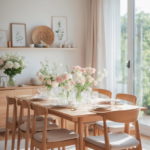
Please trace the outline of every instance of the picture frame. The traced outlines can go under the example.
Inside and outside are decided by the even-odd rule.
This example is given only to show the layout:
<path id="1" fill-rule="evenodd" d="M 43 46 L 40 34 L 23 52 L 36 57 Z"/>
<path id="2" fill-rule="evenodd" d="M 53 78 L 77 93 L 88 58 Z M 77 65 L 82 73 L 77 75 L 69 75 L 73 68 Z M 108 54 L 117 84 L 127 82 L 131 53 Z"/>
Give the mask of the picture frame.
<path id="1" fill-rule="evenodd" d="M 0 30 L 0 47 L 7 47 L 7 30 Z"/>
<path id="2" fill-rule="evenodd" d="M 67 17 L 65 16 L 52 16 L 52 29 L 54 33 L 55 37 L 54 42 L 56 44 L 61 43 L 59 42 L 64 43 L 66 41 L 68 41 L 68 36 L 67 21 Z M 62 37 L 62 32 L 64 32 L 64 34 Z M 60 33 L 59 31 L 60 29 Z"/>
<path id="3" fill-rule="evenodd" d="M 26 47 L 27 46 L 26 33 L 26 24 L 20 23 L 11 23 L 11 37 L 12 47 Z"/>
<path id="4" fill-rule="evenodd" d="M 5 83 L 6 86 L 7 84 L 7 76 L 0 76 L 0 86 L 3 86 L 3 80 Z"/>

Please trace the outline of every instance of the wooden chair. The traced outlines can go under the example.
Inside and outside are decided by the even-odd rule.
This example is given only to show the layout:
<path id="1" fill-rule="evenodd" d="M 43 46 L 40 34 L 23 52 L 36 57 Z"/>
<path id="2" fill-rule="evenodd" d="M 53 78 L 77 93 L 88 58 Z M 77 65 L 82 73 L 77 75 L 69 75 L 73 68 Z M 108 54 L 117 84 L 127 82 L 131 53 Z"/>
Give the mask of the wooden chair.
<path id="1" fill-rule="evenodd" d="M 93 91 L 96 91 L 100 94 L 107 96 L 108 98 L 112 98 L 112 92 L 108 90 L 104 89 L 93 88 Z M 85 137 L 89 136 L 88 135 L 88 129 L 89 125 L 94 125 L 94 135 L 98 134 L 98 131 L 95 125 L 95 122 L 86 122 L 85 124 L 84 122 L 85 128 Z M 99 129 L 99 134 L 101 132 Z"/>
<path id="2" fill-rule="evenodd" d="M 15 137 L 17 125 L 17 107 L 16 100 L 17 99 L 6 96 L 7 100 L 7 104 L 6 117 L 6 124 L 5 139 L 5 150 L 7 150 L 7 142 L 9 134 L 9 130 L 12 130 L 12 143 L 11 150 L 14 150 L 15 141 Z M 9 109 L 11 105 L 13 108 L 13 116 L 11 119 L 9 116 Z"/>
<path id="3" fill-rule="evenodd" d="M 124 124 L 120 123 L 113 122 L 111 121 L 107 121 L 107 128 L 109 129 L 106 129 L 110 132 L 123 132 L 124 130 Z M 119 99 L 127 101 L 133 104 L 134 105 L 136 105 L 137 97 L 133 95 L 125 94 L 117 94 L 116 97 L 116 99 Z M 103 121 L 99 121 L 95 123 L 95 128 L 98 128 L 99 130 L 99 135 L 102 135 L 104 131 L 104 126 Z M 135 130 L 134 123 L 132 124 L 130 124 L 131 135 L 135 135 Z M 96 133 L 95 135 L 97 135 Z"/>
<path id="4" fill-rule="evenodd" d="M 29 102 L 24 100 L 24 101 L 19 102 L 21 103 L 20 117 L 19 122 L 18 137 L 18 141 L 17 150 L 20 150 L 20 142 L 21 138 L 24 138 L 25 140 L 25 150 L 28 150 L 29 141 L 31 137 L 32 128 L 32 124 L 30 116 L 30 104 Z M 36 128 L 36 132 L 43 131 L 44 122 L 43 120 L 41 121 L 37 121 Z M 58 129 L 58 126 L 55 124 L 50 124 L 49 120 L 47 123 L 47 130 Z M 23 116 L 24 109 L 27 109 L 27 123 L 26 121 L 24 124 L 23 119 L 24 114 Z"/>
<path id="5" fill-rule="evenodd" d="M 84 150 L 86 146 L 87 147 L 88 147 L 95 150 L 102 150 L 121 149 L 125 149 L 132 148 L 138 150 L 142 150 L 142 148 L 140 134 L 138 121 L 140 108 L 135 108 L 137 109 L 118 111 L 116 111 L 104 113 L 96 113 L 99 115 L 103 117 L 104 127 L 104 135 L 98 136 L 93 136 L 85 137 L 84 140 Z M 125 133 L 120 132 L 116 133 L 108 133 L 107 123 L 106 120 L 110 120 L 115 122 L 124 123 L 126 124 L 125 129 L 124 127 Z M 128 132 L 128 123 L 132 123 L 130 122 L 135 122 L 136 138 L 135 138 L 132 136 L 127 134 Z"/>
<path id="6" fill-rule="evenodd" d="M 43 150 L 56 148 L 59 147 L 63 147 L 71 145 L 76 145 L 76 149 L 78 149 L 78 134 L 75 133 L 66 129 L 59 129 L 55 130 L 47 131 L 47 119 L 46 119 L 48 114 L 48 110 L 45 108 L 41 106 L 37 105 L 33 105 L 34 113 L 33 127 L 32 131 L 31 144 L 31 150 L 33 150 L 35 146 L 36 147 L 39 149 Z M 36 115 L 43 115 L 45 116 L 44 123 L 43 132 L 40 132 L 36 133 Z"/>

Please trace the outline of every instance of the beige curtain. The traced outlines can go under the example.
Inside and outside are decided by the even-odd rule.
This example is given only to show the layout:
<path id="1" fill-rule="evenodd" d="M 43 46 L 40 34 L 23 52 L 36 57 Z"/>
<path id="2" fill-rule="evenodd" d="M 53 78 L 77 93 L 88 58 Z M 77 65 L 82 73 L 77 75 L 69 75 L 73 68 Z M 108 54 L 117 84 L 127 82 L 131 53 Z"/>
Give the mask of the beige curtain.
<path id="1" fill-rule="evenodd" d="M 86 43 L 86 65 L 87 67 L 90 63 L 92 65 L 90 66 L 96 68 L 97 72 L 100 71 L 102 71 L 105 67 L 106 69 L 106 64 L 105 47 L 105 41 L 104 26 L 104 22 L 103 5 L 103 0 L 87 0 L 86 14 L 87 21 L 86 19 L 87 25 L 86 30 L 87 28 L 86 38 L 87 36 Z M 102 88 L 106 88 L 106 79 L 105 79 L 100 83 L 99 87 Z"/>

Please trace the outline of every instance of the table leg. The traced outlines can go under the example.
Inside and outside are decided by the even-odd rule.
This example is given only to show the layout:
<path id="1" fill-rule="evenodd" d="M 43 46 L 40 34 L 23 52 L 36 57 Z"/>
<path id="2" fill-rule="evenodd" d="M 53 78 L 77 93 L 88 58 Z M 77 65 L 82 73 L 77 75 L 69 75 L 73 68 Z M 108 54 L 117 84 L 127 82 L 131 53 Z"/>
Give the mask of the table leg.
<path id="1" fill-rule="evenodd" d="M 125 126 L 124 133 L 130 134 L 130 130 L 129 123 L 125 123 Z M 129 149 L 124 149 L 127 150 Z"/>
<path id="2" fill-rule="evenodd" d="M 78 127 L 79 141 L 79 150 L 83 150 L 83 118 L 81 117 L 79 118 L 78 119 Z"/>
<path id="3" fill-rule="evenodd" d="M 61 128 L 65 128 L 65 119 L 63 118 L 61 118 Z"/>
<path id="4" fill-rule="evenodd" d="M 63 118 L 61 118 L 61 128 L 65 128 L 65 119 Z M 65 147 L 62 147 L 62 150 L 65 150 Z"/>
<path id="5" fill-rule="evenodd" d="M 130 130 L 129 123 L 125 123 L 125 128 L 124 132 L 128 134 L 130 134 Z"/>

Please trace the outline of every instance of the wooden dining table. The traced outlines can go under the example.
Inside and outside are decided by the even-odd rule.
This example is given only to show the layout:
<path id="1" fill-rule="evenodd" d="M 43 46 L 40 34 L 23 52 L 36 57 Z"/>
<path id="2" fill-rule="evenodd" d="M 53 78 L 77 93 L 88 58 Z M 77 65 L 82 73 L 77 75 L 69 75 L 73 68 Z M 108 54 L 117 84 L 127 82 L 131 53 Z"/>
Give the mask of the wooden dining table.
<path id="1" fill-rule="evenodd" d="M 65 128 L 65 120 L 68 120 L 78 124 L 79 143 L 79 150 L 83 150 L 83 141 L 84 133 L 83 135 L 84 127 L 84 123 L 91 122 L 101 121 L 104 119 L 99 115 L 96 114 L 99 112 L 104 113 L 112 111 L 122 110 L 129 110 L 137 108 L 139 108 L 139 106 L 127 105 L 114 105 L 113 109 L 109 110 L 107 110 L 95 111 L 86 107 L 82 106 L 76 109 L 66 108 L 61 108 L 55 107 L 50 104 L 54 103 L 50 100 L 45 101 L 39 100 L 34 101 L 31 97 L 27 97 L 23 96 L 24 97 L 19 96 L 17 97 L 21 100 L 28 100 L 32 103 L 30 104 L 35 104 L 42 105 L 42 106 L 47 108 L 49 114 L 54 115 L 60 117 L 61 117 L 61 128 Z M 130 133 L 129 124 L 125 124 L 125 130 L 124 132 L 128 134 Z M 145 107 L 140 107 L 141 111 L 145 111 L 148 109 Z"/>

